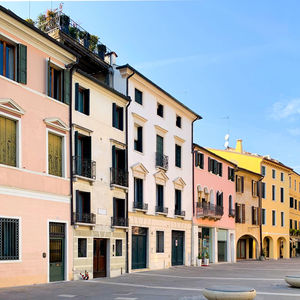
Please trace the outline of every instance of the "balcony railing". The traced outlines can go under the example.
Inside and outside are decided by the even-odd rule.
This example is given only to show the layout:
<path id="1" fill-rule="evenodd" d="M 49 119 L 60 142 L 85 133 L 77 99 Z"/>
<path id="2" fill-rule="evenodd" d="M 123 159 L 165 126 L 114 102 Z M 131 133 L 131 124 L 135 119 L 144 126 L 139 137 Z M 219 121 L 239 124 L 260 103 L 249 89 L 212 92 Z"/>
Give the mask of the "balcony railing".
<path id="1" fill-rule="evenodd" d="M 180 216 L 184 217 L 185 215 L 185 211 L 179 210 L 180 209 L 175 209 L 175 216 Z"/>
<path id="2" fill-rule="evenodd" d="M 168 208 L 163 206 L 157 206 L 156 205 L 155 210 L 157 213 L 168 214 Z"/>
<path id="3" fill-rule="evenodd" d="M 96 224 L 96 215 L 93 213 L 83 213 L 75 212 L 73 213 L 74 217 L 74 222 L 77 223 L 95 224 Z"/>
<path id="4" fill-rule="evenodd" d="M 82 159 L 81 157 L 77 156 L 73 156 L 73 175 L 77 175 L 93 179 L 94 181 L 96 178 L 96 162 L 92 160 L 86 159 Z"/>
<path id="5" fill-rule="evenodd" d="M 229 217 L 235 217 L 235 209 L 231 208 L 229 208 Z"/>
<path id="6" fill-rule="evenodd" d="M 125 187 L 128 187 L 128 173 L 125 169 L 111 168 L 111 184 L 117 185 Z"/>
<path id="7" fill-rule="evenodd" d="M 161 153 L 157 152 L 156 153 L 156 167 L 159 167 L 163 169 L 168 170 L 168 156 L 165 155 Z"/>
<path id="8" fill-rule="evenodd" d="M 210 218 L 219 219 L 223 216 L 224 212 L 223 210 L 223 206 L 216 205 L 209 203 L 203 202 L 199 202 L 201 203 L 197 203 L 196 211 L 196 215 L 198 218 L 202 218 L 206 217 Z"/>
<path id="9" fill-rule="evenodd" d="M 148 205 L 147 203 L 139 202 L 133 202 L 133 208 L 136 209 L 147 211 L 148 209 Z"/>
<path id="10" fill-rule="evenodd" d="M 111 217 L 111 220 L 112 226 L 124 227 L 128 227 L 128 219 L 124 217 L 120 218 L 122 217 Z"/>

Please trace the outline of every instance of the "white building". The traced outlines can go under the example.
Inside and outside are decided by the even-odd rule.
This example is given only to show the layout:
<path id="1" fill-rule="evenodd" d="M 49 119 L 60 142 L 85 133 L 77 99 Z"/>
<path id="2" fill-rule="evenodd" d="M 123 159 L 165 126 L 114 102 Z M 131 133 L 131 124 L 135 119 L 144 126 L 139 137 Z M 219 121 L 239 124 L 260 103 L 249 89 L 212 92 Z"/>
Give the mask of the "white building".
<path id="1" fill-rule="evenodd" d="M 129 212 L 129 242 L 130 248 L 128 260 L 129 264 L 129 271 L 136 269 L 158 269 L 167 268 L 173 265 L 191 265 L 191 245 L 193 181 L 192 144 L 193 122 L 201 117 L 199 116 L 155 84 L 129 65 L 125 65 L 115 68 L 114 76 L 114 88 L 121 92 L 130 96 L 132 100 L 128 108 L 128 158 L 129 180 L 128 208 Z"/>

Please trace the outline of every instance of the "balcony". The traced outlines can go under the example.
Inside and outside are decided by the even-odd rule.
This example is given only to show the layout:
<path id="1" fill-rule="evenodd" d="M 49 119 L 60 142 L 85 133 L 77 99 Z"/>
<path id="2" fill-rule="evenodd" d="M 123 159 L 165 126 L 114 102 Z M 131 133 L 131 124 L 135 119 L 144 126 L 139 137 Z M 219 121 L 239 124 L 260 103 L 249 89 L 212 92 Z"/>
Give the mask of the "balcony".
<path id="1" fill-rule="evenodd" d="M 235 209 L 231 208 L 229 210 L 229 217 L 235 217 Z"/>
<path id="2" fill-rule="evenodd" d="M 139 202 L 133 202 L 133 209 L 137 210 L 146 211 L 148 210 L 148 205 L 147 203 Z"/>
<path id="3" fill-rule="evenodd" d="M 125 217 L 111 217 L 111 221 L 112 227 L 128 227 L 128 219 Z"/>
<path id="4" fill-rule="evenodd" d="M 75 175 L 85 177 L 94 180 L 96 179 L 96 162 L 92 160 L 88 159 L 84 159 L 80 157 L 76 156 L 73 156 L 73 175 Z"/>
<path id="5" fill-rule="evenodd" d="M 156 167 L 163 168 L 161 169 L 168 170 L 168 156 L 165 155 L 161 153 L 157 152 L 156 153 Z"/>
<path id="6" fill-rule="evenodd" d="M 178 210 L 180 209 L 175 209 L 175 214 L 174 212 L 175 216 L 181 217 L 185 217 L 185 211 L 180 210 L 182 209 Z"/>
<path id="7" fill-rule="evenodd" d="M 196 210 L 196 217 L 199 218 L 208 218 L 217 220 L 222 218 L 221 217 L 224 215 L 223 206 L 215 205 L 210 203 L 204 202 L 200 202 L 202 203 L 197 203 Z"/>
<path id="8" fill-rule="evenodd" d="M 92 213 L 84 213 L 74 212 L 73 214 L 74 218 L 74 222 L 77 223 L 92 224 L 96 224 L 96 215 Z"/>
<path id="9" fill-rule="evenodd" d="M 128 187 L 128 173 L 125 169 L 111 168 L 110 167 L 111 175 L 111 185 L 115 185 L 123 187 Z"/>
<path id="10" fill-rule="evenodd" d="M 162 214 L 167 215 L 168 213 L 168 208 L 163 206 L 156 206 L 155 208 L 155 212 L 159 214 Z"/>

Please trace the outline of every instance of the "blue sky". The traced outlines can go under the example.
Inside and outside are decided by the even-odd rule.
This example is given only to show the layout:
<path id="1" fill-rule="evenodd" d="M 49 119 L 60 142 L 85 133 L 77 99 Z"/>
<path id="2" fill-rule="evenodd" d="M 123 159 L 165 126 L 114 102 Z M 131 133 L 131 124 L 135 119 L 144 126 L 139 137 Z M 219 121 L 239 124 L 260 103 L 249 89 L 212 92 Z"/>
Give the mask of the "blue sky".
<path id="1" fill-rule="evenodd" d="M 299 1 L 262 1 L 256 0 L 246 1 L 220 1 L 210 0 L 206 1 L 135 1 L 109 2 L 64 2 L 63 11 L 88 31 L 99 36 L 108 47 L 118 53 L 118 64 L 129 63 L 203 117 L 195 126 L 195 141 L 204 147 L 224 148 L 224 135 L 230 132 L 230 146 L 234 146 L 236 139 L 242 138 L 245 151 L 271 156 L 300 171 L 300 37 Z M 59 2 L 52 1 L 36 2 L 30 1 L 30 16 L 34 19 L 41 12 L 58 7 Z M 23 18 L 29 17 L 29 2 L 0 2 Z"/>

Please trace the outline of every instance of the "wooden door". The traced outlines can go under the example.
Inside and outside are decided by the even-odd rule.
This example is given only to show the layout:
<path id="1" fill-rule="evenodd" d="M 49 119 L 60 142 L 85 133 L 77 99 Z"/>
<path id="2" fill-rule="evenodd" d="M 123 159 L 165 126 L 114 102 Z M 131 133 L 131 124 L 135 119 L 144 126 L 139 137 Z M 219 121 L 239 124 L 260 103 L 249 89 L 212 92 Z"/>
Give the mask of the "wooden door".
<path id="1" fill-rule="evenodd" d="M 132 269 L 141 269 L 146 268 L 147 262 L 147 247 L 146 249 L 147 243 L 147 229 L 145 228 L 134 227 L 133 229 L 132 240 Z"/>
<path id="2" fill-rule="evenodd" d="M 183 265 L 183 258 L 184 240 L 184 232 L 178 231 L 172 231 L 172 265 Z"/>
<path id="3" fill-rule="evenodd" d="M 94 278 L 101 277 L 105 277 L 106 275 L 106 270 L 107 250 L 107 243 L 106 239 L 94 239 L 94 246 L 93 265 L 93 276 Z"/>

